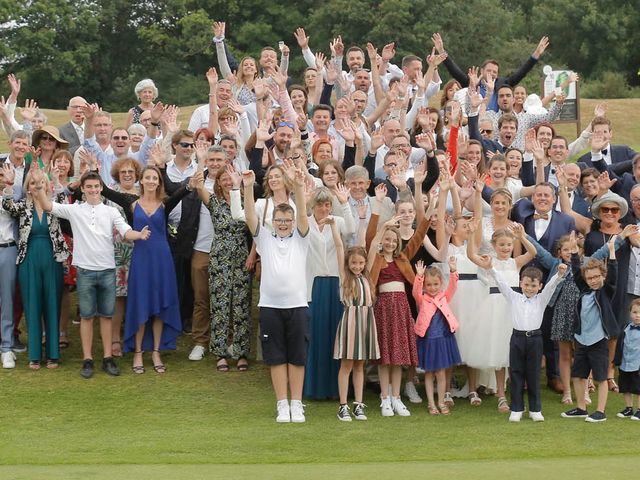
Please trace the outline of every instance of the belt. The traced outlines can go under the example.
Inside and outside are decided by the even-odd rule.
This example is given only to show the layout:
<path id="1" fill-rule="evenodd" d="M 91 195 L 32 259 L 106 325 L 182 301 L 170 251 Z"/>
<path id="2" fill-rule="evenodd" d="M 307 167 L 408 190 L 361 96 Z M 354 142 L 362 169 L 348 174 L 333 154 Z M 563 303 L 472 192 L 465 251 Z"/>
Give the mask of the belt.
<path id="1" fill-rule="evenodd" d="M 500 292 L 500 291 L 498 287 L 490 287 L 489 290 L 489 294 L 499 294 Z M 511 287 L 513 291 L 518 293 L 522 293 L 522 291 L 520 287 Z"/>
<path id="2" fill-rule="evenodd" d="M 463 273 L 459 274 L 458 280 L 477 280 L 478 278 L 477 274 L 476 274 Z"/>
<path id="3" fill-rule="evenodd" d="M 542 333 L 540 329 L 533 330 L 527 331 L 513 329 L 512 334 L 515 336 L 523 336 L 527 337 L 538 336 L 542 335 Z"/>
<path id="4" fill-rule="evenodd" d="M 3 248 L 16 246 L 16 242 L 14 241 L 10 241 L 12 242 L 4 243 L 0 243 L 0 248 Z"/>

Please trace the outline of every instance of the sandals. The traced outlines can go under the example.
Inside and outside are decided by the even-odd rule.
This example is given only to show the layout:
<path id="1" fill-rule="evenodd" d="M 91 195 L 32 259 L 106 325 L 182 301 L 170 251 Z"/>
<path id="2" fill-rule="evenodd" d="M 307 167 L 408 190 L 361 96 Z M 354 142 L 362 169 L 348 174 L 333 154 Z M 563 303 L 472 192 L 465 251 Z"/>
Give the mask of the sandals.
<path id="1" fill-rule="evenodd" d="M 46 368 L 49 369 L 57 369 L 59 366 L 59 364 L 58 360 L 54 359 L 48 359 L 46 362 Z"/>
<path id="2" fill-rule="evenodd" d="M 450 414 L 450 410 L 448 406 L 444 404 L 441 404 L 438 406 L 441 414 L 444 415 L 448 415 Z"/>
<path id="3" fill-rule="evenodd" d="M 470 403 L 471 406 L 480 406 L 482 402 L 477 392 L 473 391 L 471 392 L 470 392 L 468 396 Z"/>
<path id="4" fill-rule="evenodd" d="M 430 415 L 435 415 L 433 416 L 440 415 L 440 410 L 434 405 L 428 405 L 428 411 Z"/>
<path id="5" fill-rule="evenodd" d="M 132 372 L 133 370 L 134 374 L 141 374 L 145 373 L 145 370 L 144 365 L 133 365 L 132 368 Z M 142 355 L 143 352 L 141 351 L 135 351 L 134 354 L 134 356 L 138 354 Z"/>
<path id="6" fill-rule="evenodd" d="M 123 356 L 122 349 L 122 345 L 121 341 L 112 341 L 112 356 L 115 357 L 120 358 Z"/>
<path id="7" fill-rule="evenodd" d="M 67 338 L 66 332 L 65 334 L 61 333 L 59 337 L 59 347 L 60 349 L 64 349 L 68 348 L 70 344 Z"/>
<path id="8" fill-rule="evenodd" d="M 619 388 L 614 378 L 608 378 L 607 380 L 608 386 L 608 390 L 612 392 L 619 393 Z"/>
<path id="9" fill-rule="evenodd" d="M 595 392 L 596 388 L 591 377 L 589 377 L 587 381 L 587 391 L 590 393 Z"/>
<path id="10" fill-rule="evenodd" d="M 249 365 L 247 360 L 246 357 L 240 357 L 238 360 L 237 366 L 237 370 L 241 372 L 245 372 L 249 369 Z"/>
<path id="11" fill-rule="evenodd" d="M 39 370 L 40 368 L 40 361 L 30 361 L 29 364 L 29 368 L 32 370 Z"/>
<path id="12" fill-rule="evenodd" d="M 219 357 L 216 366 L 217 371 L 222 372 L 228 372 L 229 370 L 229 365 L 228 365 L 226 357 Z"/>
<path id="13" fill-rule="evenodd" d="M 444 396 L 443 401 L 444 404 L 450 407 L 452 407 L 456 404 L 455 403 L 450 392 L 445 392 Z"/>
<path id="14" fill-rule="evenodd" d="M 504 396 L 498 398 L 498 411 L 501 413 L 506 413 L 510 411 L 510 408 L 508 403 L 505 397 Z"/>
<path id="15" fill-rule="evenodd" d="M 153 368 L 155 372 L 159 374 L 163 374 L 166 372 L 166 368 L 164 364 L 162 363 L 156 363 L 153 359 L 153 353 L 157 353 L 159 357 L 160 353 L 159 349 L 154 349 L 152 353 Z"/>
<path id="16" fill-rule="evenodd" d="M 562 404 L 567 405 L 572 405 L 573 403 L 571 395 L 571 393 L 565 393 L 562 398 L 561 401 Z"/>

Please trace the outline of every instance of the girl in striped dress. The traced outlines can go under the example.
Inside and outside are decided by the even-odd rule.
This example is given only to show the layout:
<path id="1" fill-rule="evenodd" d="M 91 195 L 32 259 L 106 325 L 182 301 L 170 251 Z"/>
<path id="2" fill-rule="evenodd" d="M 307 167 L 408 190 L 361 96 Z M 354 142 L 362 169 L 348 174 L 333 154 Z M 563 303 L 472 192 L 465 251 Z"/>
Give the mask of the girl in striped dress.
<path id="1" fill-rule="evenodd" d="M 364 410 L 363 396 L 364 378 L 364 361 L 380 359 L 380 355 L 373 309 L 373 294 L 367 269 L 367 253 L 363 247 L 353 247 L 344 252 L 339 230 L 332 219 L 327 221 L 331 226 L 337 254 L 343 302 L 345 306 L 344 312 L 337 329 L 333 358 L 341 360 L 338 376 L 338 385 L 340 405 L 337 417 L 342 421 L 352 421 L 347 401 L 350 374 L 353 372 L 354 397 L 353 414 L 356 420 L 367 420 Z"/>

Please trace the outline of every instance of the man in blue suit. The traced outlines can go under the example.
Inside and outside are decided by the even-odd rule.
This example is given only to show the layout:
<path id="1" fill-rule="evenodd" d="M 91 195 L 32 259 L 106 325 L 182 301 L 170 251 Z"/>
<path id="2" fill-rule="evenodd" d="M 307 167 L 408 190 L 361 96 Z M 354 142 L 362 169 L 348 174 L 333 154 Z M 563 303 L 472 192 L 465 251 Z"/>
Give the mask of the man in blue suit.
<path id="1" fill-rule="evenodd" d="M 524 198 L 515 203 L 511 214 L 512 220 L 522 224 L 527 234 L 536 239 L 538 243 L 550 252 L 554 252 L 557 240 L 562 236 L 576 229 L 574 219 L 570 216 L 554 210 L 554 206 L 556 202 L 556 195 L 554 186 L 547 181 L 536 185 L 531 200 Z M 541 329 L 543 337 L 547 379 L 549 388 L 559 393 L 563 393 L 563 385 L 559 378 L 558 362 L 556 346 L 550 339 L 551 321 L 552 316 L 547 309 Z M 533 264 L 545 272 L 545 280 L 549 272 L 534 259 Z"/>
<path id="2" fill-rule="evenodd" d="M 594 167 L 594 161 L 602 160 L 616 173 L 620 175 L 626 171 L 631 171 L 631 161 L 636 153 L 633 149 L 626 145 L 611 145 L 612 132 L 611 123 L 607 117 L 595 117 L 592 121 L 592 128 L 593 132 L 591 142 L 591 152 L 588 152 L 578 159 L 578 163 L 581 164 L 581 168 L 588 167 Z"/>

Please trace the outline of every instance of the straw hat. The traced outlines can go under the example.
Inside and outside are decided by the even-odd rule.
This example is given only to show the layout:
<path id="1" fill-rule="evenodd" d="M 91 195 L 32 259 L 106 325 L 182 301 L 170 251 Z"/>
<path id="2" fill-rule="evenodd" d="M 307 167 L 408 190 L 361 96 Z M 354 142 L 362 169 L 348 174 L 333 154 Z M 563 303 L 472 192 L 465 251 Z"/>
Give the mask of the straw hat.
<path id="1" fill-rule="evenodd" d="M 40 144 L 41 139 L 42 135 L 47 134 L 55 139 L 59 143 L 59 148 L 63 149 L 67 149 L 69 147 L 69 143 L 62 138 L 57 127 L 49 125 L 46 125 L 39 129 L 33 132 L 32 137 L 32 145 L 36 146 Z"/>

